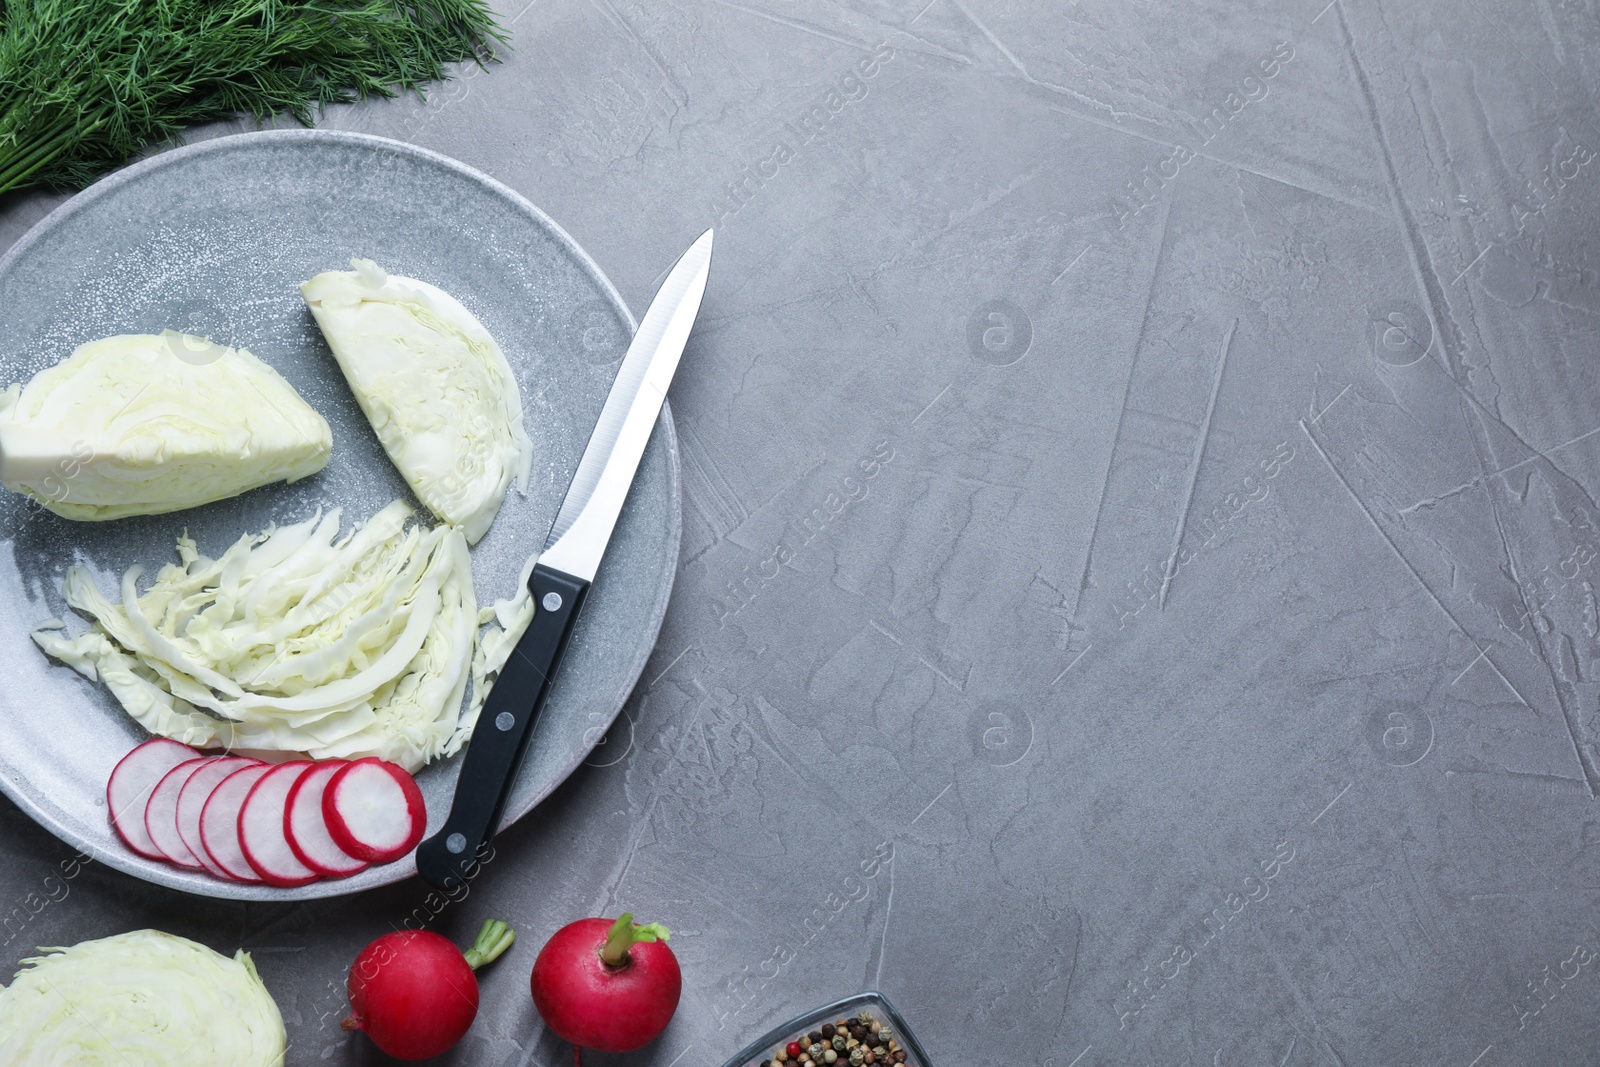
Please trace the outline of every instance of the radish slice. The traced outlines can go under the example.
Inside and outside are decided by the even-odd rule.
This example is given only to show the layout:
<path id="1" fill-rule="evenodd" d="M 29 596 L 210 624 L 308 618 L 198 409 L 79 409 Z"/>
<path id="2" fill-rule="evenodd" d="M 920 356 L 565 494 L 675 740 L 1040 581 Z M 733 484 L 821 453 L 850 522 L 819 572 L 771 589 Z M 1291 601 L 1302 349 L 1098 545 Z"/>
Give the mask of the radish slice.
<path id="1" fill-rule="evenodd" d="M 251 788 L 273 768 L 269 764 L 254 764 L 235 771 L 216 786 L 204 804 L 201 817 L 201 834 L 204 850 L 226 877 L 243 882 L 258 882 L 264 880 L 245 857 L 239 838 L 239 815 Z"/>
<path id="2" fill-rule="evenodd" d="M 201 817 L 204 806 L 216 786 L 237 770 L 262 762 L 246 757 L 226 756 L 213 758 L 203 767 L 190 776 L 179 792 L 176 808 L 176 824 L 179 835 L 188 850 L 200 864 L 216 877 L 227 878 L 228 874 L 211 860 L 205 849 L 201 832 Z"/>
<path id="3" fill-rule="evenodd" d="M 239 814 L 238 831 L 244 857 L 269 885 L 288 888 L 306 884 L 319 878 L 319 872 L 301 862 L 290 847 L 287 836 L 287 803 L 289 793 L 302 777 L 315 766 L 311 761 L 296 761 L 275 766 L 259 779 L 251 789 Z"/>
<path id="4" fill-rule="evenodd" d="M 141 856 L 157 859 L 167 858 L 154 844 L 144 824 L 145 811 L 152 792 L 166 774 L 180 764 L 196 758 L 198 754 L 187 746 L 165 738 L 155 738 L 138 745 L 119 761 L 108 779 L 107 796 L 108 813 L 112 826 L 128 847 Z"/>
<path id="5" fill-rule="evenodd" d="M 345 877 L 365 869 L 369 864 L 344 852 L 329 834 L 323 813 L 322 803 L 328 781 L 347 765 L 346 761 L 336 760 L 317 763 L 294 783 L 287 798 L 287 831 L 288 843 L 295 856 L 306 866 L 325 876 Z"/>
<path id="6" fill-rule="evenodd" d="M 163 777 L 152 791 L 144 813 L 145 829 L 157 852 L 170 862 L 186 867 L 201 868 L 202 864 L 184 843 L 178 831 L 176 820 L 177 801 L 182 787 L 192 775 L 211 762 L 211 758 L 199 757 L 178 764 Z"/>
<path id="7" fill-rule="evenodd" d="M 419 843 L 425 830 L 426 814 L 423 798 L 413 779 L 400 767 L 372 756 L 347 764 L 330 779 L 323 796 L 323 813 L 329 834 L 340 849 L 354 857 L 376 864 L 387 863 L 406 854 Z"/>

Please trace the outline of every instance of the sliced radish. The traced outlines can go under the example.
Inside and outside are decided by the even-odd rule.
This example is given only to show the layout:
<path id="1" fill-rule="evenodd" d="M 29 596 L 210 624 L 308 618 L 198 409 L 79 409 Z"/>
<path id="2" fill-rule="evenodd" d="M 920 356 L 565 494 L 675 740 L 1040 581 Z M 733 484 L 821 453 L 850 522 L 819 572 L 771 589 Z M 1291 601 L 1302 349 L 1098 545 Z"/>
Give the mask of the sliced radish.
<path id="1" fill-rule="evenodd" d="M 226 756 L 213 758 L 203 767 L 191 775 L 179 792 L 176 809 L 176 822 L 179 835 L 189 851 L 201 865 L 216 877 L 227 878 L 228 874 L 211 860 L 205 849 L 201 832 L 201 819 L 203 808 L 216 786 L 237 770 L 262 762 L 246 757 Z"/>
<path id="2" fill-rule="evenodd" d="M 157 852 L 169 861 L 184 867 L 201 868 L 202 864 L 184 843 L 178 830 L 176 820 L 177 803 L 182 787 L 193 774 L 213 761 L 209 758 L 199 757 L 178 764 L 163 777 L 152 791 L 144 812 L 145 829 Z"/>
<path id="3" fill-rule="evenodd" d="M 286 829 L 288 795 L 301 777 L 315 766 L 311 761 L 296 761 L 275 766 L 259 779 L 251 789 L 240 812 L 238 831 L 243 853 L 247 861 L 270 886 L 287 887 L 303 885 L 320 878 L 319 872 L 301 862 L 290 847 Z"/>
<path id="4" fill-rule="evenodd" d="M 144 742 L 134 748 L 119 761 L 108 779 L 107 790 L 108 814 L 114 830 L 133 851 L 148 858 L 167 859 L 154 843 L 144 824 L 145 811 L 152 792 L 167 773 L 182 763 L 197 758 L 198 754 L 187 746 L 165 738 L 155 738 Z"/>
<path id="5" fill-rule="evenodd" d="M 201 818 L 201 837 L 205 852 L 227 878 L 244 882 L 258 882 L 264 880 L 245 857 L 239 837 L 239 816 L 250 789 L 273 768 L 265 764 L 253 764 L 235 771 L 220 782 L 212 791 L 203 808 Z"/>
<path id="6" fill-rule="evenodd" d="M 348 764 L 344 760 L 317 762 L 295 782 L 287 798 L 287 835 L 290 848 L 301 863 L 325 876 L 345 877 L 365 869 L 369 864 L 344 852 L 329 834 L 323 812 L 322 802 L 328 782 Z"/>
<path id="7" fill-rule="evenodd" d="M 322 805 L 328 832 L 337 846 L 349 855 L 376 864 L 387 863 L 406 854 L 419 843 L 425 830 L 426 814 L 423 798 L 413 779 L 400 767 L 372 756 L 348 764 L 332 777 L 325 789 Z"/>

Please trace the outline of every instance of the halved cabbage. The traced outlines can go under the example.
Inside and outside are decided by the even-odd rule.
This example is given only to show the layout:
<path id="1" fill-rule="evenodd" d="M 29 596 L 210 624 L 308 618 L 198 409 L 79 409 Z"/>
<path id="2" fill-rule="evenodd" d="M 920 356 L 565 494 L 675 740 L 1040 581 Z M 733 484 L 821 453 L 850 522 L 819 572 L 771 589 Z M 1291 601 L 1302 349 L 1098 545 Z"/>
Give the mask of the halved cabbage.
<path id="1" fill-rule="evenodd" d="M 26 960 L 11 985 L 0 990 L 0 1063 L 36 1067 L 282 1067 L 287 1039 L 279 1010 L 243 949 L 229 959 L 196 942 L 148 928 L 71 946 L 41 949 L 44 955 Z"/>
<path id="2" fill-rule="evenodd" d="M 119 601 L 103 596 L 86 570 L 69 567 L 63 590 L 68 603 L 95 625 L 74 638 L 42 626 L 32 637 L 46 653 L 107 686 L 126 710 L 150 732 L 192 745 L 305 752 L 315 758 L 380 757 L 415 771 L 433 758 L 454 753 L 466 741 L 474 716 L 459 717 L 475 651 L 478 615 L 466 542 L 455 527 L 406 527 L 414 513 L 398 500 L 338 541 L 340 511 L 240 539 L 217 560 L 204 558 L 187 534 L 176 543 L 181 565 L 165 565 L 143 596 L 136 586 L 142 570 L 134 566 L 123 576 Z"/>
<path id="3" fill-rule="evenodd" d="M 96 520 L 180 510 L 223 499 L 277 481 L 293 482 L 323 469 L 331 455 L 332 435 L 328 425 L 275 370 L 244 349 L 229 348 L 198 337 L 167 331 L 162 334 L 119 335 L 80 345 L 67 359 L 0 394 L 0 483 L 69 519 Z"/>
<path id="4" fill-rule="evenodd" d="M 355 271 L 327 271 L 302 284 L 302 293 L 358 401 L 389 456 L 420 501 L 441 520 L 461 527 L 469 544 L 476 544 L 489 528 L 513 479 L 525 492 L 532 459 L 532 446 L 524 430 L 519 388 L 503 352 L 473 314 L 449 294 L 423 281 L 387 274 L 370 260 L 352 259 Z"/>

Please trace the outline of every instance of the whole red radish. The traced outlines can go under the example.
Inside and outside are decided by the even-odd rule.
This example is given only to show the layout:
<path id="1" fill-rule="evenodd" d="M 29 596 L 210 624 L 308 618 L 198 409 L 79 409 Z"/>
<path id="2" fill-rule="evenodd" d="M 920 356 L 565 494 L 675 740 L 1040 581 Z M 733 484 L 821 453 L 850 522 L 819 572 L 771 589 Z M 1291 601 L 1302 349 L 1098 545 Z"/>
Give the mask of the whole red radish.
<path id="1" fill-rule="evenodd" d="M 681 993 L 681 971 L 666 942 L 671 932 L 661 924 L 635 925 L 627 912 L 614 922 L 600 917 L 580 920 L 561 928 L 540 951 L 531 973 L 532 999 L 545 1022 L 557 1035 L 579 1047 L 610 1053 L 628 1052 L 649 1043 L 665 1028 L 674 1013 Z"/>
<path id="2" fill-rule="evenodd" d="M 385 934 L 368 945 L 353 963 L 347 985 L 353 1013 L 340 1024 L 346 1030 L 362 1029 L 383 1052 L 403 1060 L 419 1060 L 439 1055 L 459 1042 L 474 1021 L 480 995 L 474 971 L 502 954 L 514 941 L 515 934 L 503 921 L 486 920 L 473 946 L 464 954 L 450 941 L 437 933 L 408 930 Z"/>

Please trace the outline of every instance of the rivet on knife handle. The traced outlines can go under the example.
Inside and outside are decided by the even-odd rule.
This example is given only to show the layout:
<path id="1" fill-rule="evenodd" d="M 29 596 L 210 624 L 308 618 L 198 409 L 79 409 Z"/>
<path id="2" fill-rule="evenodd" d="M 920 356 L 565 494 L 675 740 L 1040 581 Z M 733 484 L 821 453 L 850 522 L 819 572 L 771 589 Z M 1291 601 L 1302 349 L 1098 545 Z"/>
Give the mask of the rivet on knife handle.
<path id="1" fill-rule="evenodd" d="M 528 583 L 538 610 L 503 668 L 482 710 L 463 760 L 449 816 L 440 831 L 418 845 L 417 869 L 423 880 L 439 889 L 452 889 L 465 882 L 497 828 L 506 799 L 536 721 L 549 694 L 553 675 L 590 583 L 537 565 Z"/>

